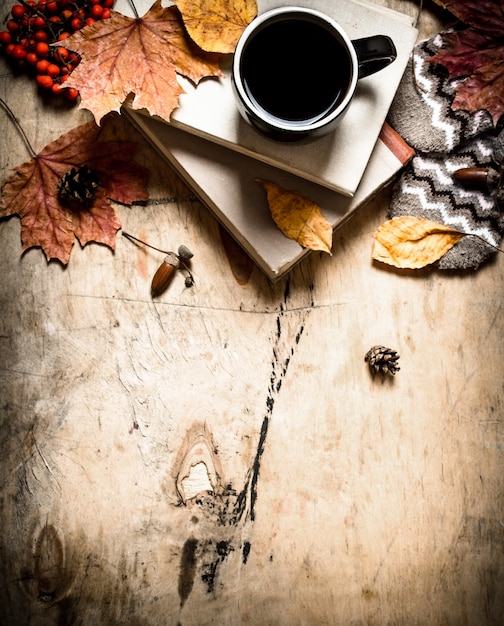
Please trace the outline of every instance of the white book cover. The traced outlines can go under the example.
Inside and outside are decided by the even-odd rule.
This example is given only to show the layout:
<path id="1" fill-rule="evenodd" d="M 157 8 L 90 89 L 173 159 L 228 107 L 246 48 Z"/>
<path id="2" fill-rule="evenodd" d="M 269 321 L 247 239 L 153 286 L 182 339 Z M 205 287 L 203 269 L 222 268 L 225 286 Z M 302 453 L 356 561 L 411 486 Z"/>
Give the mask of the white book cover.
<path id="1" fill-rule="evenodd" d="M 203 79 L 197 86 L 180 76 L 179 80 L 186 93 L 179 97 L 179 106 L 170 117 L 171 125 L 331 189 L 351 197 L 356 191 L 374 147 L 417 37 L 417 32 L 410 17 L 368 2 L 351 0 L 301 0 L 299 5 L 315 8 L 331 16 L 341 24 L 352 39 L 378 34 L 389 35 L 397 48 L 397 58 L 392 64 L 375 74 L 360 80 L 352 103 L 336 130 L 328 135 L 303 144 L 283 143 L 265 138 L 247 124 L 238 113 L 232 92 L 230 75 L 231 55 L 227 55 L 223 64 L 224 78 Z M 274 7 L 295 4 L 292 0 L 258 0 L 259 14 Z M 149 9 L 150 2 L 137 0 L 139 12 Z M 118 9 L 128 13 L 124 0 L 119 0 Z M 327 72 L 331 72 L 331 62 L 327 59 Z"/>
<path id="2" fill-rule="evenodd" d="M 157 120 L 124 108 L 124 113 L 144 136 L 174 168 L 249 256 L 274 283 L 310 252 L 294 241 L 285 237 L 273 221 L 268 205 L 265 191 L 254 179 L 259 178 L 272 181 L 286 189 L 297 191 L 318 204 L 323 214 L 335 229 L 343 224 L 351 215 L 389 182 L 413 155 L 413 151 L 386 123 L 383 127 L 361 182 L 353 198 L 348 197 L 290 173 L 185 132 Z"/>

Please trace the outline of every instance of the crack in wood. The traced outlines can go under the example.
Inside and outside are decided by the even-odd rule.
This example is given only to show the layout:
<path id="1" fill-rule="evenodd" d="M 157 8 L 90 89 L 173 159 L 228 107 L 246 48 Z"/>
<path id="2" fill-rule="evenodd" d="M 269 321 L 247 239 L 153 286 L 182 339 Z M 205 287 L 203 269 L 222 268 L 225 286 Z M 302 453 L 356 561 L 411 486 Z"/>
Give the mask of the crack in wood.
<path id="1" fill-rule="evenodd" d="M 205 530 L 214 536 L 196 544 L 194 539 L 188 539 L 182 551 L 179 584 L 179 592 L 182 607 L 193 589 L 196 567 L 208 593 L 213 593 L 216 589 L 220 567 L 235 550 L 240 552 L 242 565 L 247 564 L 252 547 L 251 541 L 242 539 L 244 526 L 247 522 L 255 523 L 261 462 L 276 400 L 280 392 L 295 350 L 304 332 L 307 312 L 304 315 L 293 334 L 284 330 L 285 311 L 279 311 L 276 320 L 275 340 L 272 351 L 271 371 L 265 405 L 266 410 L 262 420 L 257 446 L 253 461 L 247 473 L 243 488 L 238 493 L 229 483 L 225 488 L 220 481 L 212 478 L 212 465 L 217 456 L 212 451 L 216 449 L 208 425 L 193 425 L 186 436 L 182 461 L 179 451 L 178 469 L 175 473 L 177 490 L 181 497 L 181 503 L 192 509 L 198 506 L 209 523 Z M 208 475 L 213 488 L 188 499 L 184 487 L 184 481 L 199 461 L 207 465 Z M 286 286 L 285 299 L 289 293 L 290 287 Z M 219 480 L 224 475 L 220 469 Z"/>

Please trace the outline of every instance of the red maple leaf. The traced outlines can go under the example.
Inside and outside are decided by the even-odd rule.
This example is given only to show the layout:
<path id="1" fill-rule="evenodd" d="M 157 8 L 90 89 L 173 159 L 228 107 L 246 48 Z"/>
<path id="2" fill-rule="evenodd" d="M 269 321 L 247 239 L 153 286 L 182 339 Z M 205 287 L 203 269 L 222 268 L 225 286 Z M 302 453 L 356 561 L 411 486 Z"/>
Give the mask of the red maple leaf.
<path id="1" fill-rule="evenodd" d="M 95 22 L 81 29 L 63 41 L 53 45 L 63 46 L 80 54 L 81 60 L 64 86 L 78 89 L 81 96 L 80 107 L 90 110 L 98 123 L 109 111 L 118 111 L 128 97 L 133 96 L 130 104 L 135 109 L 146 108 L 150 114 L 169 119 L 171 113 L 178 105 L 178 98 L 184 91 L 177 81 L 177 73 L 188 78 L 196 84 L 205 76 L 222 76 L 217 55 L 203 52 L 191 40 L 186 33 L 180 13 L 176 7 L 162 8 L 161 0 L 157 0 L 142 18 L 132 19 L 112 10 L 110 19 Z"/>
<path id="2" fill-rule="evenodd" d="M 115 235 L 121 225 L 108 198 L 125 204 L 147 199 L 146 183 L 149 171 L 131 159 L 138 147 L 136 143 L 121 141 L 99 141 L 100 128 L 92 121 L 72 130 L 48 145 L 28 162 L 14 169 L 14 174 L 3 183 L 0 204 L 0 218 L 18 214 L 21 220 L 22 251 L 37 246 L 42 248 L 48 260 L 57 259 L 67 265 L 76 236 L 82 246 L 92 241 L 104 244 L 115 250 Z M 78 169 L 85 165 L 98 176 L 99 188 L 89 205 L 77 211 L 70 208 L 59 199 L 58 183 L 72 168 Z"/>
<path id="3" fill-rule="evenodd" d="M 489 111 L 495 125 L 504 113 L 504 0 L 436 0 L 436 2 L 454 14 L 466 27 L 462 29 L 442 33 L 443 46 L 429 61 L 443 65 L 448 71 L 450 79 L 464 79 L 455 85 L 456 96 L 451 106 L 453 110 L 466 110 L 471 113 L 484 109 Z"/>

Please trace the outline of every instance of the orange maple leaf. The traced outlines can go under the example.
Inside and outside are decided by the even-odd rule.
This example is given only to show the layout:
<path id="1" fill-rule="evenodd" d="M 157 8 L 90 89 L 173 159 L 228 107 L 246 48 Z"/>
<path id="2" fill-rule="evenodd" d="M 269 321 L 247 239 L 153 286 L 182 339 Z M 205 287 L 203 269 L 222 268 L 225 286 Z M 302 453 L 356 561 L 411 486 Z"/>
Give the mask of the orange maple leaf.
<path id="1" fill-rule="evenodd" d="M 134 142 L 116 141 L 98 141 L 99 127 L 92 121 L 72 130 L 49 144 L 37 155 L 27 162 L 14 169 L 14 174 L 3 183 L 0 204 L 0 218 L 18 214 L 21 220 L 22 251 L 37 246 L 42 248 L 48 260 L 56 259 L 67 265 L 76 236 L 82 246 L 92 241 L 104 244 L 115 250 L 115 234 L 121 226 L 108 197 L 124 204 L 147 199 L 146 183 L 149 173 L 147 169 L 132 161 L 132 157 L 138 146 Z M 72 210 L 61 202 L 58 196 L 58 182 L 73 168 L 81 168 L 85 163 L 98 177 L 100 186 L 93 200 L 87 208 L 79 211 Z"/>
<path id="2" fill-rule="evenodd" d="M 196 84 L 205 76 L 222 76 L 217 55 L 202 52 L 186 34 L 180 14 L 176 7 L 162 8 L 161 0 L 157 0 L 142 18 L 132 19 L 112 10 L 110 19 L 96 22 L 81 29 L 63 41 L 55 44 L 76 52 L 81 56 L 81 61 L 64 86 L 78 89 L 81 96 L 80 108 L 90 109 L 98 123 L 109 111 L 118 111 L 128 97 L 133 96 L 130 105 L 135 109 L 147 109 L 150 114 L 169 119 L 171 113 L 178 105 L 178 98 L 184 91 L 177 81 L 177 73 L 188 78 Z"/>

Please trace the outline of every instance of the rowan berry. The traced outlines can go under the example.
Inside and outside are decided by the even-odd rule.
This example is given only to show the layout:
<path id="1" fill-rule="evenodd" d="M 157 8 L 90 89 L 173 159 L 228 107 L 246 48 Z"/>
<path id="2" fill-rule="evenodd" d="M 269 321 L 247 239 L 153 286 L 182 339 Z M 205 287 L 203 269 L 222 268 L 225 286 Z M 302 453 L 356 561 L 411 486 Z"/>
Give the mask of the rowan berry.
<path id="1" fill-rule="evenodd" d="M 103 0 L 101 3 L 102 6 L 109 9 L 113 7 L 114 5 L 114 1 L 116 0 Z"/>
<path id="2" fill-rule="evenodd" d="M 76 17 L 70 23 L 70 27 L 75 31 L 76 31 L 82 28 L 83 24 L 80 18 Z"/>
<path id="3" fill-rule="evenodd" d="M 44 58 L 48 56 L 49 54 L 49 46 L 46 42 L 42 41 L 40 41 L 35 44 L 35 52 L 39 58 Z"/>
<path id="4" fill-rule="evenodd" d="M 27 53 L 25 48 L 21 45 L 14 45 L 13 49 L 12 50 L 12 57 L 18 60 L 21 60 L 26 58 Z"/>
<path id="5" fill-rule="evenodd" d="M 39 61 L 38 56 L 33 52 L 28 52 L 26 55 L 26 61 L 31 65 L 36 65 Z"/>
<path id="6" fill-rule="evenodd" d="M 102 13 L 101 20 L 108 19 L 111 17 L 111 13 L 109 8 L 104 8 Z"/>
<path id="7" fill-rule="evenodd" d="M 37 43 L 38 41 L 47 42 L 48 40 L 48 35 L 46 31 L 42 30 L 36 30 L 33 34 L 33 38 Z"/>
<path id="8" fill-rule="evenodd" d="M 46 71 L 49 76 L 53 78 L 59 76 L 60 72 L 60 67 L 57 65 L 53 63 L 49 63 L 49 64 Z"/>
<path id="9" fill-rule="evenodd" d="M 38 61 L 36 65 L 36 69 L 39 74 L 45 74 L 50 63 L 47 59 L 42 59 Z"/>
<path id="10" fill-rule="evenodd" d="M 12 38 L 10 33 L 7 31 L 1 31 L 0 34 L 0 44 L 6 46 L 11 43 Z"/>
<path id="11" fill-rule="evenodd" d="M 13 19 L 9 19 L 6 24 L 7 30 L 11 33 L 16 33 L 20 30 L 21 26 L 20 23 Z"/>
<path id="12" fill-rule="evenodd" d="M 45 3 L 45 10 L 49 13 L 55 14 L 58 10 L 58 6 L 57 2 L 53 1 L 52 1 Z"/>
<path id="13" fill-rule="evenodd" d="M 54 57 L 55 61 L 56 61 L 63 64 L 67 61 L 70 55 L 69 51 L 66 48 L 62 47 L 57 47 L 54 53 Z"/>
<path id="14" fill-rule="evenodd" d="M 12 7 L 11 12 L 12 15 L 14 19 L 19 20 L 23 17 L 26 11 L 25 7 L 21 5 L 17 4 Z"/>
<path id="15" fill-rule="evenodd" d="M 96 4 L 91 7 L 90 16 L 95 19 L 99 20 L 102 16 L 104 9 L 100 4 Z"/>
<path id="16" fill-rule="evenodd" d="M 53 81 L 51 77 L 46 74 L 38 74 L 36 77 L 36 81 L 39 86 L 44 89 L 51 89 L 53 84 Z"/>
<path id="17" fill-rule="evenodd" d="M 79 93 L 77 89 L 73 88 L 68 88 L 64 89 L 64 96 L 67 100 L 71 101 L 75 101 L 79 95 Z"/>
<path id="18" fill-rule="evenodd" d="M 34 29 L 39 29 L 43 28 L 47 26 L 46 20 L 41 16 L 38 15 L 33 18 L 31 25 Z"/>
<path id="19" fill-rule="evenodd" d="M 61 33 L 60 33 L 57 38 L 57 41 L 62 41 L 70 37 L 71 33 L 65 31 Z"/>

